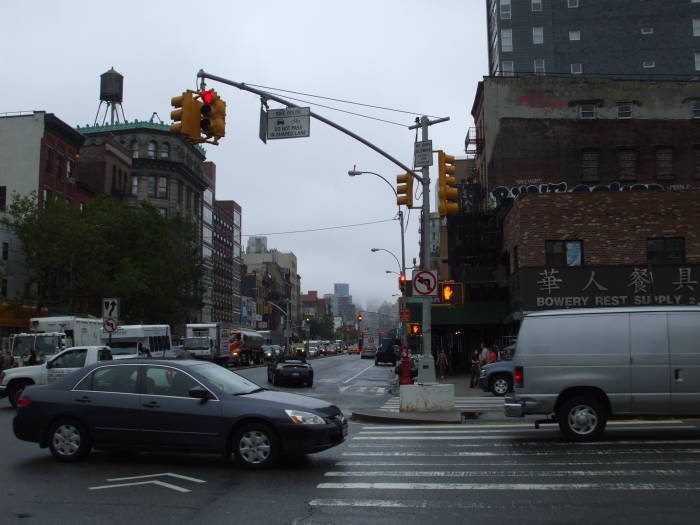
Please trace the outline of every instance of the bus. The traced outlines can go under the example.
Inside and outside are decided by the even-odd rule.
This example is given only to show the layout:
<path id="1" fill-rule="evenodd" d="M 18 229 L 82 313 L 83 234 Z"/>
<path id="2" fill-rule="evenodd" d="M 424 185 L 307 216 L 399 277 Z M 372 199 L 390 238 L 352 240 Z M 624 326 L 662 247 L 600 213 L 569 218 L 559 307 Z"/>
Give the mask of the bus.
<path id="1" fill-rule="evenodd" d="M 169 325 L 120 325 L 113 333 L 103 333 L 103 343 L 111 348 L 114 359 L 135 358 L 150 354 L 151 357 L 166 357 L 166 353 L 169 354 L 172 348 L 171 331 Z"/>

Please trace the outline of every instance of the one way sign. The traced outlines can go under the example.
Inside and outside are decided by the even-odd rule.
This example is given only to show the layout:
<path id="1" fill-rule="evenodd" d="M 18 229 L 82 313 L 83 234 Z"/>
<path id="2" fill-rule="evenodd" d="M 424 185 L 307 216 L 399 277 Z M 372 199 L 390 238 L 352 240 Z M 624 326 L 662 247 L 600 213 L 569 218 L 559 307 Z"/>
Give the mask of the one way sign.
<path id="1" fill-rule="evenodd" d="M 104 298 L 103 301 L 102 318 L 108 318 L 119 319 L 119 298 Z"/>

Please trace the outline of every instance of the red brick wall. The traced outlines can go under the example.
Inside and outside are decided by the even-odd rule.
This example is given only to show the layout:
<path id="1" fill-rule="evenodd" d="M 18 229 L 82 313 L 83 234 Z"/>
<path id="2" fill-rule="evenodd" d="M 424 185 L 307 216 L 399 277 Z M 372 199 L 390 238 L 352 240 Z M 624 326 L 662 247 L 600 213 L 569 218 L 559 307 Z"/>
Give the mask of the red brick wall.
<path id="1" fill-rule="evenodd" d="M 522 195 L 516 199 L 504 222 L 504 248 L 511 256 L 511 268 L 515 268 L 513 257 L 513 247 L 518 246 L 518 267 L 545 267 L 545 240 L 579 240 L 583 242 L 583 264 L 592 266 L 646 264 L 646 239 L 654 237 L 680 237 L 685 238 L 686 263 L 700 263 L 700 190 L 663 192 L 611 192 L 544 194 Z"/>

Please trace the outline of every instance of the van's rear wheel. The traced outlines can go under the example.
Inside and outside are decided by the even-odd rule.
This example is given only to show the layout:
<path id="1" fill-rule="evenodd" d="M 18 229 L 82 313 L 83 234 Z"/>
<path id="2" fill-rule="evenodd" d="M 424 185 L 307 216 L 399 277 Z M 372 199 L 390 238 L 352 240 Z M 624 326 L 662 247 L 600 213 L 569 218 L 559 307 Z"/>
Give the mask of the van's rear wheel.
<path id="1" fill-rule="evenodd" d="M 557 417 L 560 429 L 562 433 L 568 440 L 580 442 L 585 441 L 594 441 L 601 435 L 605 428 L 607 420 L 607 413 L 601 402 L 592 397 L 586 396 L 575 396 L 564 401 L 557 412 Z"/>

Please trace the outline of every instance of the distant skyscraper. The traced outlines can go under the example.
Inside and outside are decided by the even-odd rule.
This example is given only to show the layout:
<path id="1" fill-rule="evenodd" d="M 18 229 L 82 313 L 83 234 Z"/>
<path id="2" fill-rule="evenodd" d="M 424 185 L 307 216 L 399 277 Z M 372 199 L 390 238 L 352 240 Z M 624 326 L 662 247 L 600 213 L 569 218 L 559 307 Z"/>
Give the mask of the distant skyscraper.
<path id="1" fill-rule="evenodd" d="M 246 254 L 260 254 L 268 252 L 267 245 L 267 238 L 264 236 L 251 236 L 248 240 Z"/>
<path id="2" fill-rule="evenodd" d="M 690 80 L 700 75 L 700 48 L 697 42 L 700 31 L 700 2 L 696 0 L 559 0 L 486 0 L 489 53 L 489 71 L 492 76 L 541 75 L 584 75 L 634 79 Z"/>
<path id="3" fill-rule="evenodd" d="M 349 296 L 349 284 L 345 283 L 335 283 L 334 286 L 334 295 L 338 297 L 345 297 Z"/>

